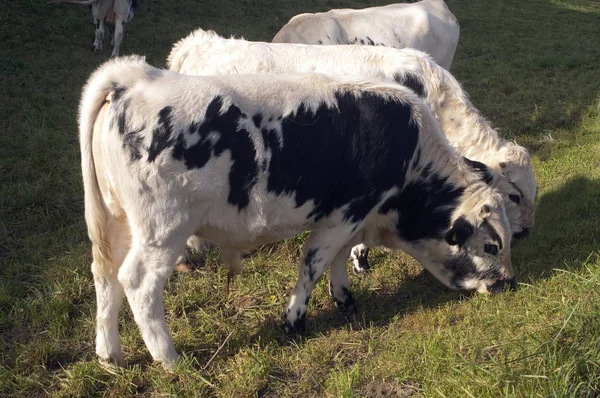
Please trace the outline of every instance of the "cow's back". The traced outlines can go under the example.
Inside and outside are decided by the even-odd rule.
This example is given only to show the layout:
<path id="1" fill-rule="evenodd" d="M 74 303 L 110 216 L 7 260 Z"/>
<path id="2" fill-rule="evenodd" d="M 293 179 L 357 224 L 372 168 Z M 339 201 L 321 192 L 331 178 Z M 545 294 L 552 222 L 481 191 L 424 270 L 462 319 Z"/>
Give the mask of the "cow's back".
<path id="1" fill-rule="evenodd" d="M 169 217 L 184 214 L 195 219 L 199 229 L 209 227 L 237 245 L 242 246 L 264 239 L 280 240 L 282 235 L 291 236 L 332 215 L 352 220 L 363 220 L 391 188 L 403 185 L 407 168 L 419 142 L 418 114 L 423 110 L 414 111 L 412 103 L 419 103 L 417 96 L 404 88 L 356 83 L 355 79 L 339 82 L 317 75 L 292 77 L 254 76 L 191 77 L 160 71 L 160 77 L 152 76 L 132 84 L 112 82 L 114 89 L 107 120 L 113 140 L 106 152 L 119 155 L 105 166 L 116 180 L 111 182 L 124 208 L 136 208 L 135 214 L 161 214 L 167 219 L 155 221 L 163 226 Z M 138 195 L 142 191 L 156 192 L 150 196 Z"/>

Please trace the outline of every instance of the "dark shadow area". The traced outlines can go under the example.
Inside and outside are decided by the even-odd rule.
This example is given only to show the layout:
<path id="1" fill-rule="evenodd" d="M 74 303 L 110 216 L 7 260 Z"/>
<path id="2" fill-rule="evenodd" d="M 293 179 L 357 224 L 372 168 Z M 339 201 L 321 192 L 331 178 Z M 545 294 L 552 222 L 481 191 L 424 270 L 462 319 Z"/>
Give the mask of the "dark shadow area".
<path id="1" fill-rule="evenodd" d="M 518 282 L 534 284 L 538 281 L 551 277 L 553 270 L 557 268 L 577 271 L 591 254 L 600 253 L 600 181 L 590 179 L 584 176 L 577 176 L 570 179 L 556 190 L 543 195 L 539 201 L 536 216 L 536 224 L 528 237 L 513 243 L 513 265 Z M 314 303 L 310 303 L 307 319 L 307 331 L 305 336 L 294 339 L 285 335 L 281 328 L 282 318 L 270 318 L 261 325 L 256 333 L 245 336 L 236 336 L 231 339 L 231 347 L 241 347 L 253 344 L 268 344 L 274 341 L 281 346 L 300 343 L 305 339 L 317 337 L 332 330 L 346 326 L 350 323 L 355 330 L 365 329 L 371 325 L 385 326 L 397 315 L 408 315 L 417 311 L 438 307 L 447 303 L 467 300 L 475 293 L 453 291 L 445 287 L 424 269 L 420 274 L 401 283 L 390 293 L 381 293 L 353 286 L 352 292 L 358 305 L 358 312 L 351 317 L 332 306 L 328 309 L 314 309 Z M 360 277 L 369 278 L 369 274 Z M 238 351 L 234 349 L 232 354 Z"/>
<path id="2" fill-rule="evenodd" d="M 579 175 L 571 178 L 554 190 L 543 195 L 538 202 L 535 226 L 528 237 L 516 243 L 513 248 L 513 265 L 517 276 L 521 281 L 534 283 L 538 280 L 549 277 L 555 268 L 575 270 L 591 255 L 600 253 L 600 181 Z"/>

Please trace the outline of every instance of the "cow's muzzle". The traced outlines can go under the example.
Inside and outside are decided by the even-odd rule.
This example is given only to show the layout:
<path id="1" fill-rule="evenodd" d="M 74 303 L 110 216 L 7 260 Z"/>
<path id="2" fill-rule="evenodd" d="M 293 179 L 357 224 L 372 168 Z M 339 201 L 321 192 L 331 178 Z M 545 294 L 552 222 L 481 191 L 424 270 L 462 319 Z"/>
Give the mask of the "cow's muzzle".
<path id="1" fill-rule="evenodd" d="M 514 278 L 509 279 L 499 280 L 492 284 L 487 286 L 488 292 L 493 295 L 494 295 L 503 291 L 504 291 L 507 286 L 508 286 L 509 290 L 512 291 L 516 291 L 517 289 L 517 284 Z"/>

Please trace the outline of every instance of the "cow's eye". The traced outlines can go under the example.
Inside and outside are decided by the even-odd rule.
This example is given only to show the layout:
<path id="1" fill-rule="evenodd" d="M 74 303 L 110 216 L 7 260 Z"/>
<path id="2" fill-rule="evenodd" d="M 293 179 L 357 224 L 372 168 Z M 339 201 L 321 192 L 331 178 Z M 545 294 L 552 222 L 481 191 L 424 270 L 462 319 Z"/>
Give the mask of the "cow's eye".
<path id="1" fill-rule="evenodd" d="M 493 255 L 497 255 L 498 251 L 498 246 L 494 244 L 485 244 L 484 247 L 484 252 Z"/>
<path id="2" fill-rule="evenodd" d="M 520 204 L 520 197 L 518 195 L 512 194 L 510 196 L 509 194 L 509 199 L 517 204 Z"/>

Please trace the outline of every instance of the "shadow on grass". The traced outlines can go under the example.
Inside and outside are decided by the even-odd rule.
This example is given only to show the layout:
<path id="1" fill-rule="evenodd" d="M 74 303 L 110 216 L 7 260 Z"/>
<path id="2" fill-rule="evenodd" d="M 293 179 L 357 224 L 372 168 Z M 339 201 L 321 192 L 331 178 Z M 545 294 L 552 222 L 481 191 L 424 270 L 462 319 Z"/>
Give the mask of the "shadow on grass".
<path id="1" fill-rule="evenodd" d="M 544 194 L 539 201 L 536 217 L 536 226 L 528 237 L 513 244 L 513 264 L 517 278 L 521 282 L 533 284 L 541 280 L 551 277 L 553 270 L 559 268 L 574 271 L 581 267 L 584 261 L 600 249 L 600 180 L 591 179 L 585 176 L 577 176 L 570 179 L 556 190 Z M 436 308 L 447 303 L 468 300 L 473 293 L 452 291 L 445 287 L 427 272 L 424 271 L 418 275 L 403 282 L 394 290 L 383 294 L 364 288 L 353 288 L 353 293 L 358 305 L 358 313 L 354 316 L 348 317 L 332 305 L 327 309 L 312 310 L 309 303 L 306 339 L 314 338 L 331 331 L 351 324 L 353 329 L 358 330 L 372 326 L 385 326 L 398 316 L 404 316 L 425 309 Z M 289 339 L 281 329 L 281 319 L 272 317 L 263 322 L 255 334 L 236 336 L 231 340 L 229 354 L 233 354 L 238 349 L 255 343 L 262 345 L 274 342 L 280 346 L 302 343 L 302 339 Z"/>

